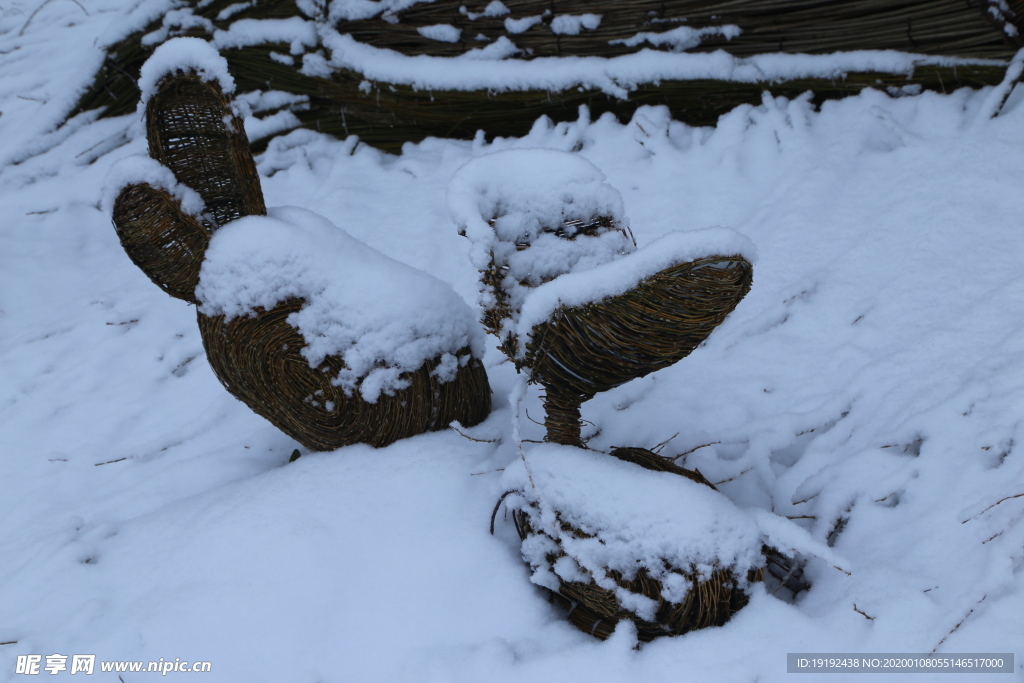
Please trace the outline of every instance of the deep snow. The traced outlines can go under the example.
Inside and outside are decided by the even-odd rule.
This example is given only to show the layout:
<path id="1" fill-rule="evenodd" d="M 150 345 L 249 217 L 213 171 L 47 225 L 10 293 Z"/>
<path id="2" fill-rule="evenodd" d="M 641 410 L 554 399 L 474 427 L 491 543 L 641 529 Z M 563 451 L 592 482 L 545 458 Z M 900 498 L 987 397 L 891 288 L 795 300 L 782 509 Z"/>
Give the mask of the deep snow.
<path id="1" fill-rule="evenodd" d="M 850 574 L 812 558 L 805 570 L 814 586 L 792 605 L 755 588 L 751 603 L 725 626 L 634 648 L 626 632 L 602 644 L 575 630 L 532 584 L 510 524 L 488 535 L 488 517 L 502 489 L 500 470 L 517 457 L 506 399 L 516 381 L 512 365 L 491 347 L 486 358 L 497 409 L 477 428 L 422 435 L 379 450 L 359 445 L 286 463 L 296 444 L 228 395 L 209 370 L 190 306 L 164 295 L 127 259 L 99 202 L 105 174 L 117 160 L 146 150 L 134 117 L 96 121 L 91 114 L 55 128 L 101 60 L 96 39 L 121 31 L 120 3 L 105 0 L 83 6 L 67 1 L 4 9 L 0 22 L 0 440 L 0 680 L 27 680 L 14 672 L 17 654 L 96 654 L 99 660 L 210 660 L 215 681 L 784 681 L 788 652 L 1016 652 L 1016 673 L 990 679 L 1024 681 L 1024 434 L 1024 241 L 1020 227 L 1024 209 L 1024 109 L 1016 92 L 994 120 L 992 90 L 895 98 L 873 91 L 814 110 L 805 98 L 741 107 L 704 130 L 673 122 L 664 109 L 644 108 L 626 124 L 604 118 L 554 126 L 542 120 L 521 140 L 425 140 L 394 156 L 302 130 L 274 140 L 258 161 L 268 205 L 295 205 L 319 213 L 374 249 L 450 283 L 467 304 L 477 301 L 477 274 L 444 202 L 449 181 L 463 163 L 492 151 L 541 147 L 575 152 L 595 165 L 620 193 L 639 248 L 672 231 L 728 226 L 756 243 L 759 256 L 752 291 L 707 343 L 677 365 L 599 396 L 582 406 L 590 448 L 657 445 L 702 472 L 738 505 L 796 518 L 821 543 L 831 538 Z M 539 390 L 531 386 L 520 423 L 525 440 L 541 438 Z M 152 679 L 153 674 L 123 674 L 125 683 Z"/>

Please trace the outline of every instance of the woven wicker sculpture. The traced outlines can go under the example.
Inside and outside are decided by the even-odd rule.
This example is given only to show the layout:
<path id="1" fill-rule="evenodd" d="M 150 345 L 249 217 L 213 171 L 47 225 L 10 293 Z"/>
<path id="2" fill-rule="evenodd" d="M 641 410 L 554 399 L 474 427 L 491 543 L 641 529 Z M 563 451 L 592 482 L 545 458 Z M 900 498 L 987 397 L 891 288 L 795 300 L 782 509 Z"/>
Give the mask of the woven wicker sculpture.
<path id="1" fill-rule="evenodd" d="M 628 620 L 635 624 L 639 641 L 649 641 L 660 636 L 680 635 L 696 629 L 722 625 L 748 602 L 747 585 L 763 579 L 765 565 L 756 533 L 738 510 L 698 472 L 688 471 L 644 448 L 622 448 L 613 450 L 611 456 L 643 469 L 684 478 L 716 492 L 710 496 L 685 485 L 676 485 L 678 495 L 699 498 L 703 515 L 723 514 L 742 536 L 740 553 L 721 562 L 703 557 L 699 569 L 694 562 L 681 566 L 679 556 L 637 559 L 631 576 L 625 575 L 621 560 L 615 568 L 587 566 L 594 542 L 603 547 L 614 546 L 623 534 L 621 527 L 610 534 L 604 529 L 594 527 L 587 514 L 581 515 L 579 510 L 553 508 L 556 527 L 545 521 L 544 506 L 553 507 L 543 496 L 546 487 L 539 482 L 542 492 L 521 490 L 512 515 L 528 561 L 542 585 L 548 585 L 556 601 L 568 609 L 569 620 L 581 630 L 603 640 L 610 636 L 619 621 Z M 588 484 L 592 469 L 608 456 L 594 454 L 589 461 L 582 451 L 572 450 L 530 455 L 535 477 L 546 474 L 544 460 L 571 458 L 574 472 Z M 622 474 L 631 478 L 629 484 L 649 485 L 657 481 L 623 470 Z M 596 512 L 609 501 L 594 500 L 588 512 Z M 704 533 L 716 526 L 703 520 L 697 522 Z M 639 555 L 644 554 L 642 541 L 631 550 Z M 647 604 L 646 615 L 637 606 Z M 691 520 L 679 519 L 684 528 Z"/>
<path id="2" fill-rule="evenodd" d="M 455 175 L 449 189 L 448 206 L 462 233 L 472 240 L 471 258 L 481 273 L 483 322 L 518 369 L 544 388 L 546 441 L 582 448 L 580 405 L 594 395 L 677 362 L 696 348 L 742 299 L 751 286 L 750 244 L 744 238 L 724 229 L 669 235 L 638 252 L 624 218 L 621 198 L 593 165 L 576 155 L 552 150 L 525 149 L 498 153 L 472 160 Z M 579 501 L 565 509 L 547 500 L 543 480 L 530 474 L 522 481 L 507 482 L 523 501 L 513 516 L 536 582 L 550 589 L 570 609 L 569 618 L 579 628 L 603 640 L 623 618 L 635 623 L 641 641 L 723 623 L 748 601 L 743 588 L 762 577 L 765 563 L 756 534 L 738 542 L 737 560 L 722 560 L 698 541 L 691 556 L 685 548 L 669 557 L 650 557 L 643 547 L 626 541 L 617 566 L 593 566 L 593 548 L 576 553 L 571 546 L 597 542 L 604 550 L 639 531 L 635 528 L 608 529 L 637 511 L 604 509 L 615 496 Z M 632 464 L 616 474 L 631 478 L 639 468 L 676 475 L 698 483 L 696 506 L 687 510 L 693 516 L 721 514 L 735 519 L 742 515 L 721 495 L 708 499 L 702 488 L 715 488 L 698 473 L 685 470 L 645 449 L 623 448 L 612 451 L 615 458 Z M 577 478 L 585 479 L 602 468 L 603 455 L 586 458 L 578 448 L 532 451 L 529 461 L 575 459 L 574 468 L 548 470 L 549 492 L 564 493 Z M 655 509 L 651 520 L 665 516 Z M 670 519 L 666 539 L 673 534 Z"/>
<path id="3" fill-rule="evenodd" d="M 635 247 L 622 215 L 621 199 L 596 168 L 575 155 L 546 150 L 518 150 L 490 155 L 470 162 L 454 177 L 448 203 L 463 232 L 474 241 L 473 258 L 481 273 L 484 327 L 499 337 L 500 347 L 531 381 L 545 386 L 547 440 L 580 447 L 580 404 L 597 394 L 671 365 L 690 354 L 720 324 L 751 288 L 752 264 L 730 246 L 746 247 L 747 241 L 724 229 L 708 238 L 724 250 L 703 246 L 687 247 L 688 234 L 678 232 L 640 252 L 631 253 Z M 575 281 L 587 277 L 590 290 L 618 282 L 606 295 L 581 295 Z M 552 260 L 565 265 L 560 268 L 550 266 Z M 550 194 L 542 200 L 532 193 Z"/>
<path id="4" fill-rule="evenodd" d="M 421 432 L 446 428 L 455 419 L 468 426 L 481 421 L 490 411 L 490 389 L 482 363 L 466 348 L 453 348 L 395 379 L 396 390 L 379 394 L 374 402 L 338 384 L 337 379 L 347 368 L 340 356 L 328 355 L 313 367 L 304 352 L 309 343 L 291 321 L 309 302 L 302 298 L 289 298 L 245 316 L 197 315 L 209 363 L 224 386 L 250 408 L 311 450 L 330 450 L 361 441 L 378 447 Z M 160 79 L 145 108 L 149 153 L 160 165 L 138 182 L 122 187 L 113 204 L 113 222 L 127 254 L 164 292 L 193 303 L 206 304 L 197 293 L 201 270 L 214 232 L 233 220 L 267 214 L 256 168 L 241 124 L 217 79 L 192 68 L 172 69 Z M 193 38 L 187 50 L 210 50 L 209 61 L 220 59 L 209 46 Z M 168 168 L 173 177 L 160 176 Z"/>

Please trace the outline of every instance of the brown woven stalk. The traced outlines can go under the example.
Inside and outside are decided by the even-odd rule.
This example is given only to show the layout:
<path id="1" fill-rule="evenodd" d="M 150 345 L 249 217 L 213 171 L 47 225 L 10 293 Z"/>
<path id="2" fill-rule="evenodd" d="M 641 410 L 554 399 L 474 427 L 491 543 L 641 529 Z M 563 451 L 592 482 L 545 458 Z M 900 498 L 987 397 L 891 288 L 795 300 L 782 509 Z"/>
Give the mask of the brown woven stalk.
<path id="1" fill-rule="evenodd" d="M 530 370 L 531 380 L 542 384 L 546 390 L 548 440 L 571 445 L 581 445 L 578 405 L 598 393 L 671 365 L 687 356 L 723 321 L 750 289 L 752 278 L 752 266 L 740 256 L 713 256 L 670 267 L 643 281 L 630 291 L 592 304 L 557 309 L 547 321 L 534 327 L 526 348 L 525 365 Z M 568 405 L 574 398 L 579 400 L 574 411 Z"/>
<path id="2" fill-rule="evenodd" d="M 366 443 L 380 448 L 399 439 L 430 431 L 444 429 L 455 419 L 466 425 L 477 424 L 485 418 L 490 409 L 490 390 L 483 364 L 476 358 L 461 368 L 453 381 L 442 383 L 433 373 L 438 361 L 429 361 L 416 371 L 403 376 L 411 385 L 390 395 L 381 394 L 375 403 L 366 402 L 358 393 L 348 396 L 330 381 L 345 367 L 338 357 L 329 356 L 319 368 L 313 370 L 300 352 L 306 345 L 300 333 L 287 322 L 287 317 L 301 308 L 303 300 L 290 300 L 254 317 L 240 317 L 225 323 L 223 316 L 211 317 L 199 314 L 199 324 L 208 358 L 217 376 L 228 390 L 257 413 L 311 450 L 322 451 L 356 443 Z"/>
<path id="3" fill-rule="evenodd" d="M 331 382 L 345 366 L 341 359 L 330 355 L 319 368 L 312 369 L 300 352 L 306 345 L 300 333 L 286 319 L 301 308 L 305 301 L 297 299 L 228 322 L 221 316 L 197 315 L 210 366 L 230 393 L 311 450 L 330 450 L 359 442 L 381 447 L 401 438 L 447 427 L 454 419 L 471 426 L 483 420 L 490 410 L 490 388 L 481 361 L 471 358 L 451 382 L 441 383 L 433 373 L 440 359 L 428 361 L 415 371 L 402 376 L 410 386 L 370 403 L 356 393 L 349 397 Z M 114 224 L 131 258 L 166 292 L 193 302 L 200 269 L 212 230 L 236 218 L 267 213 L 256 168 L 239 120 L 232 114 L 230 104 L 216 84 L 205 82 L 193 73 L 178 73 L 162 81 L 147 106 L 146 119 L 150 155 L 171 169 L 178 181 L 199 192 L 215 225 L 206 225 L 183 213 L 171 195 L 144 185 L 128 186 L 117 198 L 114 209 Z"/>
<path id="4" fill-rule="evenodd" d="M 113 211 L 113 221 L 122 245 L 133 262 L 158 286 L 173 297 L 196 303 L 194 292 L 199 280 L 199 271 L 212 229 L 197 219 L 182 212 L 178 201 L 165 191 L 145 185 L 132 185 L 123 189 L 115 200 Z"/>
<path id="5" fill-rule="evenodd" d="M 579 629 L 603 640 L 610 636 L 620 620 L 627 619 L 635 622 L 639 641 L 648 642 L 659 636 L 680 635 L 689 631 L 723 624 L 749 601 L 730 567 L 721 567 L 703 580 L 690 569 L 669 566 L 669 570 L 687 577 L 692 587 L 681 604 L 669 602 L 662 595 L 662 584 L 651 576 L 646 568 L 640 568 L 633 579 L 627 580 L 617 571 L 608 571 L 609 576 L 621 587 L 654 600 L 658 605 L 654 621 L 646 621 L 620 605 L 613 591 L 601 587 L 593 582 L 572 582 L 559 579 L 559 590 L 553 594 L 554 598 L 569 610 L 568 619 Z M 714 488 L 700 473 L 684 469 L 648 450 L 639 448 L 620 448 L 612 451 L 611 455 L 651 470 L 671 472 Z M 538 533 L 530 523 L 530 510 L 518 510 L 513 514 L 521 540 Z M 582 531 L 562 521 L 562 530 L 582 539 L 588 535 Z M 747 581 L 761 581 L 764 569 L 759 568 L 748 573 Z M 549 568 L 566 553 L 560 550 L 546 559 Z"/>
<path id="6" fill-rule="evenodd" d="M 195 73 L 179 73 L 164 80 L 148 104 L 146 111 L 146 127 L 150 156 L 170 168 L 178 181 L 196 190 L 205 202 L 207 212 L 219 226 L 242 216 L 265 215 L 266 211 L 259 178 L 241 120 L 233 113 L 228 101 L 216 83 L 203 80 Z"/>

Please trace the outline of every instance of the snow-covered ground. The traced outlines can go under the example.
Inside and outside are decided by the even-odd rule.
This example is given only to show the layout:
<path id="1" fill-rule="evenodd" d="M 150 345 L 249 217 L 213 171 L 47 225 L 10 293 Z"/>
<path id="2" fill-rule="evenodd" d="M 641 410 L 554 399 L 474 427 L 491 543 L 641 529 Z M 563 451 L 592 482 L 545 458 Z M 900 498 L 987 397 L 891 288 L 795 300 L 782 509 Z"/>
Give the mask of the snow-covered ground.
<path id="1" fill-rule="evenodd" d="M 814 110 L 805 99 L 741 107 L 704 130 L 673 122 L 664 109 L 643 109 L 627 124 L 606 118 L 554 125 L 542 120 L 522 139 L 426 140 L 395 156 L 302 130 L 275 140 L 257 160 L 268 205 L 294 205 L 318 212 L 374 248 L 450 283 L 466 302 L 476 306 L 478 277 L 446 206 L 447 183 L 464 163 L 491 151 L 539 147 L 579 152 L 618 189 L 639 248 L 672 230 L 727 226 L 753 240 L 759 253 L 752 292 L 700 349 L 675 366 L 601 395 L 582 407 L 591 449 L 665 444 L 662 455 L 682 455 L 739 505 L 795 518 L 820 542 L 830 537 L 849 574 L 812 558 L 805 571 L 814 586 L 792 605 L 755 587 L 751 602 L 726 625 L 636 647 L 626 630 L 601 643 L 576 630 L 532 583 L 510 523 L 487 529 L 506 465 L 516 458 L 508 399 L 515 383 L 514 369 L 495 348 L 486 353 L 496 410 L 480 427 L 417 436 L 380 450 L 358 445 L 285 463 L 297 444 L 233 399 L 216 381 L 204 356 L 193 309 L 161 292 L 128 260 L 100 203 L 105 174 L 118 159 L 146 151 L 135 117 L 57 125 L 101 61 L 95 39 L 118 29 L 119 2 L 57 2 L 5 7 L 0 18 L 0 586 L 0 681 L 33 680 L 15 672 L 18 654 L 95 654 L 98 661 L 210 661 L 206 680 L 232 682 L 467 681 L 784 681 L 787 652 L 1016 653 L 1016 672 L 983 679 L 1024 681 L 1024 191 L 1024 99 L 1015 94 L 995 119 L 991 90 L 895 98 L 873 91 Z M 154 673 L 102 673 L 95 680 L 153 681 Z M 537 387 L 530 387 L 523 416 L 542 417 Z M 524 418 L 523 437 L 541 439 L 541 427 Z"/>

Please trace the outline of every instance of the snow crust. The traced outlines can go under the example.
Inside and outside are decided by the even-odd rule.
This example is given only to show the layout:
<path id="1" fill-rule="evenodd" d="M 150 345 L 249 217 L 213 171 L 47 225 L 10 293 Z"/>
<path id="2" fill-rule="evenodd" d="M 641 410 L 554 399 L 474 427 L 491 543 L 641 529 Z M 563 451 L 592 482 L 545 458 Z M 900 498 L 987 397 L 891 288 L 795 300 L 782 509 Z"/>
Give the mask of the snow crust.
<path id="1" fill-rule="evenodd" d="M 481 64 L 465 57 L 406 56 L 394 51 L 372 47 L 328 27 L 320 26 L 321 44 L 330 51 L 329 63 L 333 66 L 353 70 L 373 81 L 409 85 L 421 90 L 558 91 L 580 87 L 597 89 L 613 97 L 627 98 L 630 91 L 641 84 L 672 80 L 710 79 L 751 83 L 813 78 L 840 78 L 849 71 L 910 74 L 920 65 L 1002 64 L 998 61 L 968 60 L 885 51 L 855 51 L 822 55 L 790 54 L 766 54 L 740 59 L 720 50 L 709 53 L 675 53 L 646 49 L 636 53 L 608 58 L 596 57 L 545 57 L 528 60 L 504 60 L 494 64 Z M 688 44 L 698 37 L 682 27 L 664 38 L 640 35 L 626 40 L 647 41 L 671 40 L 676 45 Z M 542 15 L 505 20 L 505 29 L 512 34 L 524 32 L 542 21 Z M 735 31 L 727 26 L 703 30 L 707 34 L 735 35 Z"/>
<path id="2" fill-rule="evenodd" d="M 220 49 L 233 49 L 268 43 L 289 43 L 292 56 L 302 54 L 304 49 L 318 45 L 319 40 L 314 23 L 294 16 L 281 19 L 242 19 L 234 21 L 227 30 L 218 30 L 213 35 L 213 45 Z"/>
<path id="3" fill-rule="evenodd" d="M 711 256 L 742 256 L 753 264 L 757 259 L 756 247 L 748 238 L 731 229 L 715 227 L 685 232 L 671 232 L 634 252 L 588 269 L 578 269 L 541 284 L 524 296 L 515 329 L 519 339 L 519 352 L 524 355 L 527 341 L 531 338 L 533 327 L 547 321 L 559 306 L 579 306 L 598 302 L 606 298 L 627 292 L 646 279 L 669 267 Z"/>
<path id="4" fill-rule="evenodd" d="M 202 312 L 210 316 L 223 315 L 228 319 L 255 314 L 256 308 L 269 309 L 288 299 L 303 298 L 306 304 L 287 321 L 300 332 L 308 345 L 301 352 L 312 368 L 318 368 L 329 354 L 343 358 L 346 367 L 333 382 L 351 395 L 357 388 L 365 400 L 375 403 L 381 392 L 390 394 L 409 385 L 399 375 L 419 369 L 425 361 L 441 356 L 440 379 L 448 382 L 469 358 L 456 356 L 460 350 L 470 346 L 477 356 L 483 356 L 482 336 L 471 310 L 448 285 L 429 275 L 387 257 L 355 239 L 323 217 L 298 207 L 272 208 L 266 217 L 248 216 L 229 223 L 214 233 L 200 272 L 200 282 L 196 290 Z"/>
<path id="5" fill-rule="evenodd" d="M 167 192 L 180 203 L 181 210 L 186 214 L 197 217 L 201 216 L 205 210 L 205 204 L 199 194 L 187 186 L 177 181 L 171 170 L 146 155 L 134 155 L 118 160 L 108 171 L 104 180 L 101 203 L 104 212 L 111 214 L 116 198 L 125 187 L 136 184 L 144 184 Z"/>
<path id="6" fill-rule="evenodd" d="M 182 37 L 170 40 L 158 46 L 142 67 L 138 84 L 141 95 L 138 111 L 143 113 L 150 98 L 156 94 L 158 85 L 163 78 L 178 71 L 193 70 L 205 80 L 217 82 L 225 96 L 235 92 L 235 83 L 228 70 L 227 62 L 212 44 L 197 38 Z"/>
<path id="7" fill-rule="evenodd" d="M 593 30 L 599 27 L 603 15 L 589 13 L 578 15 L 556 15 L 552 20 L 550 26 L 552 31 L 557 34 L 568 35 L 577 35 L 584 30 Z"/>
<path id="8" fill-rule="evenodd" d="M 461 36 L 461 30 L 449 24 L 438 24 L 428 26 L 418 27 L 417 32 L 421 35 L 429 39 L 442 42 L 454 43 L 458 42 Z"/>
<path id="9" fill-rule="evenodd" d="M 663 46 L 670 46 L 674 52 L 681 52 L 699 46 L 705 36 L 720 35 L 728 39 L 738 37 L 741 33 L 741 29 L 733 24 L 717 27 L 707 27 L 696 29 L 686 26 L 682 26 L 662 32 L 639 32 L 630 38 L 608 41 L 612 44 L 620 44 L 630 47 L 635 47 L 646 43 L 656 47 Z"/>

